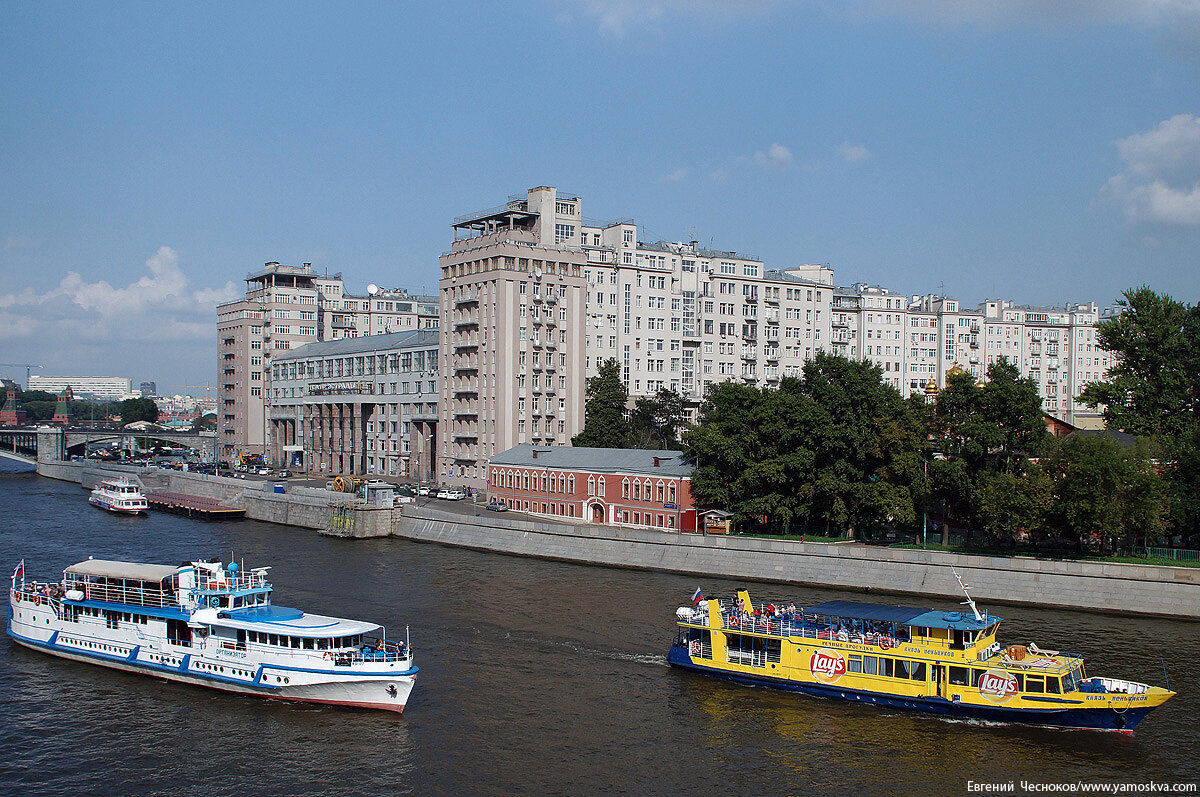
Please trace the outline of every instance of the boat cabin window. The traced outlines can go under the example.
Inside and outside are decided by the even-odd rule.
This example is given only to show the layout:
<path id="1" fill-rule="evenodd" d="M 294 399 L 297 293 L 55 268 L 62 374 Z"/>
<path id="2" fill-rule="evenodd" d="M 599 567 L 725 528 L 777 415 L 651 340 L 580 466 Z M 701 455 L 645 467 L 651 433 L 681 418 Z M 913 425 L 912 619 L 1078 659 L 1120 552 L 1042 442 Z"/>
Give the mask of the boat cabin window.
<path id="1" fill-rule="evenodd" d="M 1060 692 L 1060 685 L 1059 678 L 1051 676 L 1046 676 L 1046 693 L 1059 694 Z"/>
<path id="2" fill-rule="evenodd" d="M 329 640 L 324 638 L 320 638 L 316 640 L 316 649 L 321 650 L 329 650 Z"/>
<path id="3" fill-rule="evenodd" d="M 924 662 L 903 659 L 898 661 L 899 665 L 897 672 L 897 677 L 903 677 L 907 676 L 908 679 L 916 681 L 926 681 L 926 666 Z"/>
<path id="4" fill-rule="evenodd" d="M 311 638 L 304 638 L 303 643 L 305 649 L 310 650 L 314 650 L 314 640 Z"/>
<path id="5" fill-rule="evenodd" d="M 967 686 L 970 679 L 970 672 L 969 668 L 952 666 L 949 669 L 949 684 L 956 685 Z"/>
<path id="6" fill-rule="evenodd" d="M 1025 691 L 1031 693 L 1045 693 L 1045 678 L 1042 676 L 1028 675 L 1025 678 Z"/>

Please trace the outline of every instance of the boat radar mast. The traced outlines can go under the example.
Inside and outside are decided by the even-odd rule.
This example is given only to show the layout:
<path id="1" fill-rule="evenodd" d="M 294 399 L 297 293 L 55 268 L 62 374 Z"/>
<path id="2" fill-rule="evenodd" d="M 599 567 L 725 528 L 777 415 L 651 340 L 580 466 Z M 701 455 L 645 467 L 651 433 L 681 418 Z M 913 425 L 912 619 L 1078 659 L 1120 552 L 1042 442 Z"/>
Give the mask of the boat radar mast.
<path id="1" fill-rule="evenodd" d="M 956 578 L 966 598 L 962 604 L 970 607 L 976 620 L 980 622 L 984 622 L 986 616 L 981 614 L 973 600 L 968 593 L 968 586 L 964 584 L 956 570 L 952 565 L 952 571 Z"/>

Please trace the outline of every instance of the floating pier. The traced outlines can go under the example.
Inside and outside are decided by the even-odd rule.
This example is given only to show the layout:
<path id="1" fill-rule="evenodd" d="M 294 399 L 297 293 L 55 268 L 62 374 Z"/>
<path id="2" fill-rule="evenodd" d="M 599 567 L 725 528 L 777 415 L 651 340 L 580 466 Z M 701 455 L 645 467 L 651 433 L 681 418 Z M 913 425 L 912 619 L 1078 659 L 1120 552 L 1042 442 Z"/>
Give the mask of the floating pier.
<path id="1" fill-rule="evenodd" d="M 245 510 L 221 504 L 217 499 L 194 496 L 178 493 L 146 493 L 146 499 L 151 508 L 185 516 L 209 519 L 227 519 L 242 518 L 245 514 Z"/>

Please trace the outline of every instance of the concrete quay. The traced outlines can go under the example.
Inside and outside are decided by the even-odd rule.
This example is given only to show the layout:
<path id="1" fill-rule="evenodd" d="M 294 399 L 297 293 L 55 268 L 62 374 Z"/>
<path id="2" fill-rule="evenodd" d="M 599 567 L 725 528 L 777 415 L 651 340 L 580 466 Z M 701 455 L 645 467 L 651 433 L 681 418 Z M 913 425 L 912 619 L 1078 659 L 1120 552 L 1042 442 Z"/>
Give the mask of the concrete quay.
<path id="1" fill-rule="evenodd" d="M 1028 605 L 1200 620 L 1200 568 L 1193 568 L 1012 557 L 995 557 L 857 545 L 837 545 L 739 537 L 712 536 L 535 520 L 507 515 L 476 517 L 407 504 L 394 526 L 394 535 L 405 539 L 563 561 L 821 587 L 833 587 L 865 592 L 963 599 L 952 568 L 970 585 L 973 598 L 993 604 Z"/>
<path id="2" fill-rule="evenodd" d="M 362 506 L 353 496 L 289 484 L 286 494 L 269 492 L 272 483 L 108 464 L 45 461 L 37 464 L 40 475 L 75 482 L 88 489 L 101 480 L 123 473 L 149 491 L 174 492 L 213 499 L 246 510 L 246 518 L 316 530 L 323 534 L 356 538 L 394 536 L 408 540 L 561 561 L 736 579 L 962 600 L 953 567 L 971 587 L 973 597 L 992 604 L 1028 605 L 1200 620 L 1200 568 L 974 555 L 858 545 L 836 545 L 756 538 L 712 536 L 588 524 L 575 524 L 511 513 L 468 514 L 466 505 L 455 511 L 409 504 L 397 509 Z"/>

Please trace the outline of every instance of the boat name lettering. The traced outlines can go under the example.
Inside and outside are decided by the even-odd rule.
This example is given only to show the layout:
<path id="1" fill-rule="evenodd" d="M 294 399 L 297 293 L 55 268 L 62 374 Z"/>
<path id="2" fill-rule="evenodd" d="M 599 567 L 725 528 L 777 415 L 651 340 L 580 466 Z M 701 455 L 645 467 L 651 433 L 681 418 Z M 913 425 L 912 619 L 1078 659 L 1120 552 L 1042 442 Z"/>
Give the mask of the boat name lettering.
<path id="1" fill-rule="evenodd" d="M 217 652 L 219 656 L 223 656 L 239 658 L 246 658 L 247 653 L 243 651 L 233 651 L 225 649 L 218 649 Z"/>

